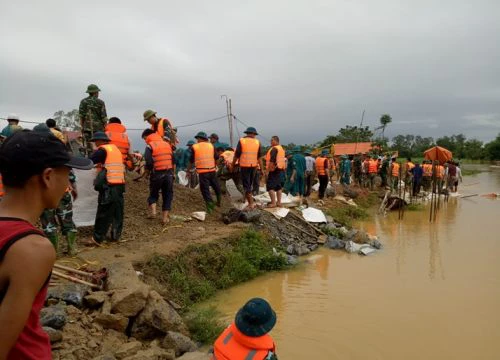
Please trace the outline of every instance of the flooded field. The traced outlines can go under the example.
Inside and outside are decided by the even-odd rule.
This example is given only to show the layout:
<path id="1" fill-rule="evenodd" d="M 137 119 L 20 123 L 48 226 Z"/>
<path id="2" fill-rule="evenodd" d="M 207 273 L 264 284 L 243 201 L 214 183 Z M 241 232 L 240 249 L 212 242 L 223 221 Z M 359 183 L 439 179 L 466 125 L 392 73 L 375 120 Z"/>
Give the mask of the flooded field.
<path id="1" fill-rule="evenodd" d="M 464 199 L 452 198 L 441 208 L 436 224 L 428 224 L 429 214 L 427 207 L 424 211 L 405 212 L 404 221 L 399 221 L 397 212 L 360 224 L 366 231 L 377 234 L 386 248 L 368 258 L 327 249 L 318 251 L 294 271 L 269 274 L 220 294 L 213 301 L 229 321 L 241 305 L 251 297 L 260 296 L 269 300 L 277 313 L 279 322 L 271 334 L 276 339 L 279 359 L 500 359 L 500 201 L 477 196 Z M 496 170 L 465 178 L 459 190 L 463 195 L 500 192 L 500 170 Z"/>

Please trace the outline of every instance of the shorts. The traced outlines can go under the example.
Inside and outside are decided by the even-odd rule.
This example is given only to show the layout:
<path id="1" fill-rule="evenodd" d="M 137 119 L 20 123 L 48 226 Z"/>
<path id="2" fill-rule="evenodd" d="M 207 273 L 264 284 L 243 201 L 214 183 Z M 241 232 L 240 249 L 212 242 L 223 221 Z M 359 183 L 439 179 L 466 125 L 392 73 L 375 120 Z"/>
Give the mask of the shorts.
<path id="1" fill-rule="evenodd" d="M 282 184 L 282 176 L 283 170 L 278 169 L 268 173 L 269 174 L 267 180 L 266 186 L 266 190 L 269 191 L 278 191 L 282 190 L 283 185 Z"/>
<path id="2" fill-rule="evenodd" d="M 253 185 L 257 168 L 253 167 L 241 167 L 240 171 L 241 175 L 242 183 L 245 193 L 252 193 L 253 189 Z"/>

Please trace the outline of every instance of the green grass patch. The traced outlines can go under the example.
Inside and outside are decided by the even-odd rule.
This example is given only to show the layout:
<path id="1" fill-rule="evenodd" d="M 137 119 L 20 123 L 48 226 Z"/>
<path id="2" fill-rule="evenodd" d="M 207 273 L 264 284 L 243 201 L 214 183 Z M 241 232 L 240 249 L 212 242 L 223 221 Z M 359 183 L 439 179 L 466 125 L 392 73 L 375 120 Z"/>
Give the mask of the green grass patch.
<path id="1" fill-rule="evenodd" d="M 406 206 L 405 209 L 409 211 L 421 211 L 425 209 L 424 205 L 419 203 L 411 203 Z"/>
<path id="2" fill-rule="evenodd" d="M 465 176 L 470 176 L 479 174 L 480 173 L 484 171 L 477 169 L 461 169 L 462 175 Z"/>
<path id="3" fill-rule="evenodd" d="M 331 216 L 337 222 L 348 227 L 352 227 L 353 221 L 367 219 L 369 215 L 366 209 L 362 207 L 346 206 L 344 207 L 334 208 L 327 210 L 327 214 Z"/>
<path id="4" fill-rule="evenodd" d="M 169 298 L 186 307 L 211 297 L 217 290 L 226 288 L 251 279 L 265 272 L 284 269 L 288 266 L 285 255 L 276 256 L 273 252 L 273 248 L 280 248 L 279 242 L 255 231 L 246 231 L 240 236 L 206 244 L 194 244 L 187 247 L 179 253 L 171 256 L 153 255 L 143 266 L 143 271 L 146 277 L 152 277 L 162 288 L 162 292 L 168 294 Z"/>
<path id="5" fill-rule="evenodd" d="M 207 308 L 191 309 L 184 318 L 185 322 L 189 329 L 192 339 L 205 344 L 212 344 L 225 328 L 225 326 L 220 319 L 222 316 L 220 312 L 213 306 Z"/>
<path id="6" fill-rule="evenodd" d="M 358 197 L 355 201 L 357 205 L 363 208 L 367 209 L 372 207 L 380 203 L 380 200 L 377 192 L 371 192 L 367 194 L 367 196 L 362 197 Z"/>

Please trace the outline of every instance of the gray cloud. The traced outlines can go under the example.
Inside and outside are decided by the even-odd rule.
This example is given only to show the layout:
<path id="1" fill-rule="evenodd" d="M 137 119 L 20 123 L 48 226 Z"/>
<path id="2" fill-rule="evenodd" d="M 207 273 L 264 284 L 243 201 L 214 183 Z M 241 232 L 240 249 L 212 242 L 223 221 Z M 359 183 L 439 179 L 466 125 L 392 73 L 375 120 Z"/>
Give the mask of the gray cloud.
<path id="1" fill-rule="evenodd" d="M 191 1 L 187 2 L 159 1 L 117 1 L 99 2 L 37 1 L 9 2 L 2 0 L 0 18 L 0 115 L 15 112 L 29 120 L 43 120 L 57 110 L 76 108 L 88 83 L 97 83 L 103 90 L 101 96 L 106 102 L 109 114 L 119 116 L 130 128 L 143 128 L 141 113 L 151 107 L 180 125 L 216 117 L 225 113 L 225 104 L 219 96 L 226 93 L 233 98 L 234 113 L 245 122 L 254 126 L 266 137 L 278 133 L 284 142 L 307 143 L 318 141 L 347 124 L 359 124 L 362 110 L 366 109 L 365 124 L 376 127 L 381 113 L 391 113 L 394 122 L 385 133 L 391 137 L 399 133 L 418 133 L 425 136 L 437 136 L 461 132 L 485 141 L 494 138 L 499 131 L 500 63 L 500 2 L 496 1 L 325 1 L 255 1 L 244 3 L 229 1 Z M 180 129 L 183 143 L 198 130 L 217 131 L 227 138 L 227 122 L 221 120 L 204 126 Z"/>

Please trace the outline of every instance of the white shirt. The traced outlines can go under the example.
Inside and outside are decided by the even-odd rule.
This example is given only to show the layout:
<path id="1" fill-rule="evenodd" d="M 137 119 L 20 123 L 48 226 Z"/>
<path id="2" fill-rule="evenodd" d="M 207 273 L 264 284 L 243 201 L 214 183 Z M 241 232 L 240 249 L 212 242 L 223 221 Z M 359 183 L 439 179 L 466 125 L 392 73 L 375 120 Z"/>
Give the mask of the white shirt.
<path id="1" fill-rule="evenodd" d="M 310 156 L 306 156 L 305 158 L 306 162 L 306 171 L 312 172 L 313 170 L 314 172 L 315 164 L 315 160 L 314 158 Z"/>

